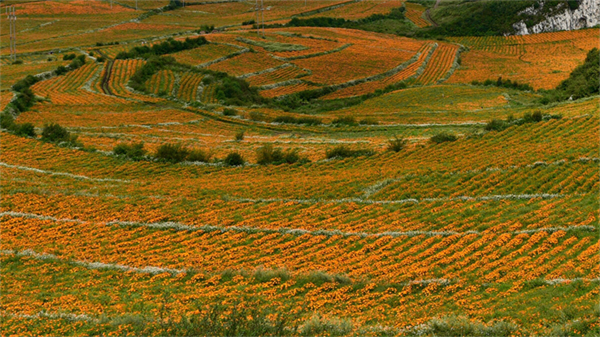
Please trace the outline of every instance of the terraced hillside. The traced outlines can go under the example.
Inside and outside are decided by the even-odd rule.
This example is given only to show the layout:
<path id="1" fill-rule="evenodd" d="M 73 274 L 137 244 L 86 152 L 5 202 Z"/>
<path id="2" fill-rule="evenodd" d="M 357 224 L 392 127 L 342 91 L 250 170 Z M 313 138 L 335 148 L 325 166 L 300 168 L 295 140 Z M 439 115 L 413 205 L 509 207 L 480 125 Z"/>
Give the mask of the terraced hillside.
<path id="1" fill-rule="evenodd" d="M 17 2 L 16 6 L 23 14 L 24 37 L 18 46 L 20 63 L 9 62 L 4 39 L 0 50 L 3 75 L 0 127 L 0 208 L 1 330 L 3 335 L 97 335 L 444 336 L 453 335 L 532 336 L 596 336 L 599 332 L 599 246 L 600 132 L 599 95 L 542 105 L 544 92 L 501 84 L 500 76 L 539 88 L 553 88 L 585 60 L 599 29 L 516 37 L 462 37 L 443 40 L 421 39 L 336 27 L 269 27 L 260 37 L 248 22 L 256 16 L 251 2 L 149 1 L 118 0 L 92 1 Z M 266 1 L 268 23 L 287 22 L 294 16 L 361 19 L 402 6 L 416 25 L 428 26 L 421 4 L 386 1 Z M 75 22 L 56 31 L 36 29 L 42 21 L 65 25 L 68 19 Z M 201 46 L 192 48 L 189 38 L 201 39 Z M 79 20 L 92 20 L 86 31 Z M 217 25 L 215 32 L 198 22 Z"/>

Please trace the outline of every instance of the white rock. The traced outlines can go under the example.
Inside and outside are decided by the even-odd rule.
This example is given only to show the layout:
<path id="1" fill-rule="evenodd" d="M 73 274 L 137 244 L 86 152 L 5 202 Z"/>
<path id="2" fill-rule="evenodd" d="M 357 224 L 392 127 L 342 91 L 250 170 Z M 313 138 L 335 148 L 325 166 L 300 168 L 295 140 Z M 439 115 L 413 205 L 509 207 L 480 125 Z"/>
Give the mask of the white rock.
<path id="1" fill-rule="evenodd" d="M 596 0 L 581 0 L 579 8 L 572 10 L 567 8 L 561 13 L 551 16 L 531 27 L 527 27 L 523 20 L 512 25 L 515 30 L 515 35 L 522 35 L 535 34 L 544 32 L 548 32 L 570 30 L 576 30 L 584 28 L 594 27 L 600 23 L 600 1 Z M 521 14 L 534 15 L 543 8 L 543 1 L 538 8 L 530 7 L 522 11 Z"/>

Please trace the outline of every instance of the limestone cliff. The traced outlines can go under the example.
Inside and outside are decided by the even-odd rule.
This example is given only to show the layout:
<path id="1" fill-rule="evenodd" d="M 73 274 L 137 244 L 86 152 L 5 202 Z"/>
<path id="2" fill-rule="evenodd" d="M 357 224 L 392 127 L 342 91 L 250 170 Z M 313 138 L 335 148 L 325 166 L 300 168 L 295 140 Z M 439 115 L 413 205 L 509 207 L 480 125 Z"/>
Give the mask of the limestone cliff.
<path id="1" fill-rule="evenodd" d="M 536 6 L 529 7 L 520 13 L 524 16 L 538 17 L 544 12 L 549 13 L 542 17 L 542 20 L 528 27 L 525 20 L 521 20 L 513 25 L 515 35 L 523 35 L 547 32 L 569 30 L 575 30 L 584 28 L 593 27 L 600 24 L 600 0 L 580 0 L 578 8 L 572 9 L 562 3 L 558 6 L 550 11 L 545 6 L 544 1 L 540 1 Z"/>

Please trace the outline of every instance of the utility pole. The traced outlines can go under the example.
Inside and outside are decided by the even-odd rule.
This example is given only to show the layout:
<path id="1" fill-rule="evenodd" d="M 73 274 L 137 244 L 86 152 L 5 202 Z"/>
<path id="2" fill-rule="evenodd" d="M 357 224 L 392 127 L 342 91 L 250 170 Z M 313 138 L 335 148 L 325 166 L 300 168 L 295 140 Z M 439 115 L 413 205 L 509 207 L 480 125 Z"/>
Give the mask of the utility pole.
<path id="1" fill-rule="evenodd" d="M 264 34 L 264 28 L 265 30 L 264 25 L 265 27 L 264 22 L 264 0 L 261 0 L 262 19 L 262 31 L 263 39 L 265 35 Z"/>
<path id="2" fill-rule="evenodd" d="M 136 3 L 136 10 L 138 10 L 138 0 L 136 0 L 135 5 Z"/>
<path id="3" fill-rule="evenodd" d="M 17 57 L 16 52 L 16 11 L 14 7 L 15 6 L 8 6 L 6 10 L 7 18 L 9 22 L 10 44 L 10 58 L 14 61 L 12 62 L 16 61 Z"/>
<path id="4" fill-rule="evenodd" d="M 258 0 L 256 0 L 255 4 L 256 18 L 255 22 L 257 29 L 257 36 L 260 35 L 259 15 L 259 13 Z"/>

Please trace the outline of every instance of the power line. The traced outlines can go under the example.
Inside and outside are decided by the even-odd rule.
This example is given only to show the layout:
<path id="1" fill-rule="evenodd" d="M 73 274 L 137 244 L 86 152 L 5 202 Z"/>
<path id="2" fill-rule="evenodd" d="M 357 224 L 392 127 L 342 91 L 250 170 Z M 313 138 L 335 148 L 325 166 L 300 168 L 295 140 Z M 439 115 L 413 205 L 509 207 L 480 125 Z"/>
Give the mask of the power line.
<path id="1" fill-rule="evenodd" d="M 10 58 L 14 61 L 12 62 L 16 61 L 17 57 L 16 44 L 16 20 L 17 18 L 16 13 L 16 9 L 12 6 L 7 6 L 6 9 L 7 18 L 9 22 L 10 42 Z"/>

